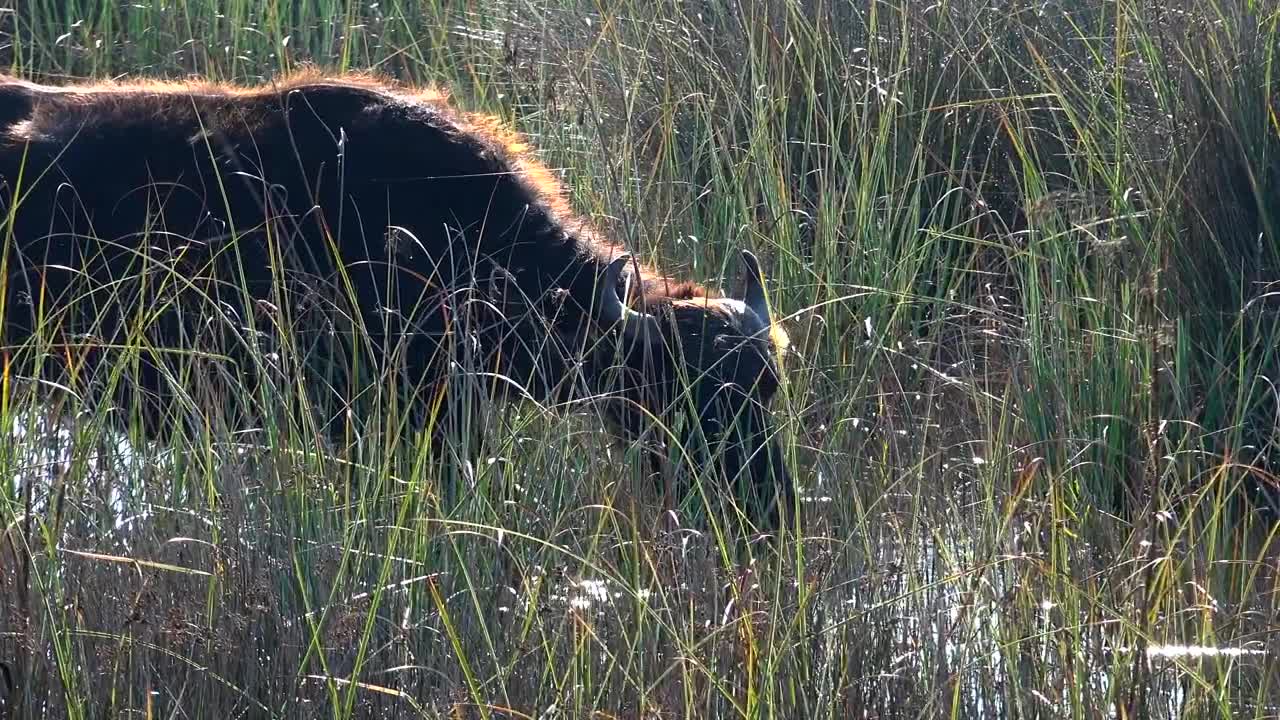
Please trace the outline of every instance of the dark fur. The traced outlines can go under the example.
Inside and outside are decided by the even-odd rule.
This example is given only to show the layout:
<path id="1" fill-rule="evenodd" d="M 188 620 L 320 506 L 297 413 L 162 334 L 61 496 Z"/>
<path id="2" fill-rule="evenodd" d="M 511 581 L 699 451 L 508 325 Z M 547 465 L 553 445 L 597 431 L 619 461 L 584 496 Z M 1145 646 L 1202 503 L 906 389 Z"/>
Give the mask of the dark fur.
<path id="1" fill-rule="evenodd" d="M 15 349 L 38 327 L 62 366 L 101 359 L 103 342 L 129 343 L 123 331 L 138 326 L 137 315 L 181 296 L 181 311 L 156 312 L 147 336 L 164 347 L 217 338 L 233 360 L 230 382 L 254 382 L 255 354 L 234 351 L 253 346 L 246 325 L 311 327 L 311 358 L 324 361 L 351 354 L 355 337 L 374 341 L 362 352 L 410 383 L 424 415 L 461 386 L 489 395 L 518 393 L 549 405 L 614 392 L 608 415 L 631 438 L 651 428 L 649 413 L 666 420 L 689 408 L 710 436 L 734 438 L 728 470 L 756 466 L 758 478 L 790 486 L 780 459 L 748 460 L 741 453 L 771 448 L 764 408 L 776 388 L 777 370 L 769 344 L 734 343 L 736 324 L 716 294 L 697 284 L 673 281 L 645 265 L 626 303 L 671 320 L 678 331 L 660 352 L 619 343 L 620 333 L 595 323 L 596 286 L 604 268 L 623 251 L 570 209 L 561 187 L 521 141 L 490 118 L 457 110 L 435 91 L 412 90 L 363 77 L 304 74 L 261 88 L 155 83 L 54 88 L 0 78 L 0 197 L 9 279 L 4 321 L 6 348 Z M 156 403 L 147 417 L 165 417 L 164 355 L 144 357 L 127 389 L 148 391 Z M 352 378 L 314 369 L 339 398 L 352 398 Z M 728 432 L 727 413 L 746 409 L 745 431 Z M 141 283 L 142 257 L 162 263 Z M 451 367 L 488 371 L 459 379 Z"/>

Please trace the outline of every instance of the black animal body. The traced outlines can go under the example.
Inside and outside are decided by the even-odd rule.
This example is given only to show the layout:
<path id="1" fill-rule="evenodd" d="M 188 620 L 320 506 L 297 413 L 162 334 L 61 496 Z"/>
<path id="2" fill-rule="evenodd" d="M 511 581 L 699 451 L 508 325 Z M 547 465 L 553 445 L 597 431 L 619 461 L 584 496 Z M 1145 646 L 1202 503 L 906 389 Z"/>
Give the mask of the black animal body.
<path id="1" fill-rule="evenodd" d="M 520 397 L 558 407 L 586 398 L 599 401 L 612 430 L 624 439 L 657 438 L 672 428 L 686 451 L 664 454 L 692 468 L 714 467 L 728 480 L 743 476 L 772 501 L 790 496 L 791 481 L 769 419 L 787 336 L 771 318 L 757 261 L 742 252 L 747 287 L 741 298 L 726 297 L 698 283 L 675 280 L 638 261 L 571 209 L 561 186 L 521 139 L 492 118 L 458 109 L 441 94 L 358 75 L 329 76 L 310 72 L 256 87 L 152 82 L 50 86 L 0 77 L 0 223 L 6 290 L 1 311 L 5 352 L 21 373 L 60 372 L 67 387 L 105 367 L 128 376 L 121 399 L 152 398 L 141 414 L 161 434 L 182 382 L 182 348 L 206 348 L 227 382 L 258 383 L 272 356 L 257 344 L 260 337 L 286 337 L 294 374 L 346 403 L 329 418 L 347 418 L 361 393 L 397 379 L 423 420 L 447 426 L 461 394 L 473 391 L 489 399 Z M 358 373 L 362 359 L 373 372 Z"/>

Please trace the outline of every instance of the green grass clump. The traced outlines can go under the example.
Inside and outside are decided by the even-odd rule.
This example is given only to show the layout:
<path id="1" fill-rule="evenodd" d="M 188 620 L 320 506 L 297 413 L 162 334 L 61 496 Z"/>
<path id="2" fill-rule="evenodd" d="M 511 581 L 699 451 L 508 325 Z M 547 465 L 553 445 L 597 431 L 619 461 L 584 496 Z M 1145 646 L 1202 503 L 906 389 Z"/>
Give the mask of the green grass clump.
<path id="1" fill-rule="evenodd" d="M 485 463 L 436 466 L 395 421 L 407 408 L 377 401 L 359 441 L 336 457 L 318 452 L 313 428 L 280 409 L 298 404 L 286 377 L 275 396 L 251 397 L 222 382 L 180 409 L 185 431 L 159 449 L 126 453 L 77 403 L 51 408 L 10 392 L 0 413 L 15 430 L 0 450 L 0 660 L 15 678 L 0 700 L 17 717 L 661 717 L 1273 717 L 1280 702 L 1277 538 L 1280 134 L 1276 69 L 1280 12 L 1265 3 L 1215 0 L 1046 3 L 855 1 L 495 0 L 489 3 L 328 0 L 281 2 L 0 0 L 0 56 L 13 73 L 38 78 L 188 75 L 257 82 L 306 63 L 447 85 L 464 105 L 498 114 L 527 132 L 573 188 L 576 203 L 637 251 L 703 280 L 734 282 L 740 246 L 760 254 L 796 345 L 779 413 L 805 498 L 798 521 L 773 543 L 741 541 L 716 503 L 715 487 L 666 497 L 629 469 L 634 453 L 607 442 L 588 411 L 563 415 L 535 407 L 471 409 L 492 443 Z M 247 434 L 228 419 L 236 408 L 255 408 L 260 430 Z M 1203 646 L 1228 652 L 1178 655 L 1164 646 Z M 72 420 L 54 433 L 38 421 Z"/>

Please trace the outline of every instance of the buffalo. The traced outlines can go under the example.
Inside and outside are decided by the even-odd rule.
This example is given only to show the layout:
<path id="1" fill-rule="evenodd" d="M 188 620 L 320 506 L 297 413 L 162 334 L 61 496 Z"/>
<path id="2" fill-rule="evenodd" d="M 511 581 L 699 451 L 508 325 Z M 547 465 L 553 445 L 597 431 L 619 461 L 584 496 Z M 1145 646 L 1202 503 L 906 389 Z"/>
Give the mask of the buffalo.
<path id="1" fill-rule="evenodd" d="M 119 373 L 120 402 L 141 402 L 136 415 L 153 436 L 174 420 L 175 388 L 200 367 L 250 389 L 280 363 L 293 363 L 283 375 L 342 399 L 322 422 L 331 434 L 350 427 L 360 397 L 392 385 L 407 390 L 417 420 L 438 428 L 466 424 L 457 411 L 474 400 L 529 399 L 559 409 L 589 399 L 621 440 L 640 441 L 655 466 L 714 471 L 719 481 L 739 483 L 760 499 L 751 512 L 771 523 L 792 496 L 792 482 L 770 415 L 789 341 L 770 309 L 758 260 L 749 250 L 739 252 L 746 291 L 731 298 L 698 283 L 677 280 L 642 262 L 570 208 L 563 186 L 520 136 L 492 117 L 463 110 L 442 93 L 368 75 L 309 72 L 249 87 L 203 82 L 101 82 L 54 86 L 0 77 L 0 222 L 6 291 L 0 299 L 6 367 L 19 374 L 54 371 L 72 388 L 91 366 Z"/>

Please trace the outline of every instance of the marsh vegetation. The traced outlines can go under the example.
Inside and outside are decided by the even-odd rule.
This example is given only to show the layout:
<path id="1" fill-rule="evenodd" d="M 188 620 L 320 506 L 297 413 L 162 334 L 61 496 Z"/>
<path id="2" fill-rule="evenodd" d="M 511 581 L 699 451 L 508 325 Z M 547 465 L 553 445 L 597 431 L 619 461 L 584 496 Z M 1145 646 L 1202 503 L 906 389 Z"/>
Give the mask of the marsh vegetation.
<path id="1" fill-rule="evenodd" d="M 601 432 L 596 416 L 529 405 L 472 408 L 493 442 L 485 463 L 438 466 L 424 461 L 424 438 L 401 431 L 399 403 L 375 406 L 358 443 L 330 454 L 288 398 L 254 396 L 215 376 L 199 399 L 172 407 L 185 432 L 157 447 L 115 433 L 73 393 L 42 404 L 5 365 L 0 452 L 0 657 L 12 678 L 0 706 L 20 717 L 701 717 L 710 718 L 979 717 L 1262 718 L 1280 715 L 1280 480 L 1280 104 L 1280 6 L 1219 0 L 1080 2 L 777 0 L 266 1 L 0 0 L 0 56 L 11 73 L 39 79 L 199 76 L 259 83 L 307 63 L 442 85 L 468 108 L 495 113 L 527 134 L 573 189 L 575 203 L 637 252 L 701 280 L 734 283 L 739 247 L 757 252 L 794 343 L 777 408 L 802 499 L 781 533 L 761 539 L 724 507 L 713 484 L 667 493 Z M 248 430 L 228 420 L 251 406 L 259 423 Z"/>

